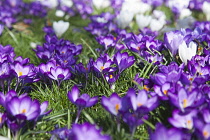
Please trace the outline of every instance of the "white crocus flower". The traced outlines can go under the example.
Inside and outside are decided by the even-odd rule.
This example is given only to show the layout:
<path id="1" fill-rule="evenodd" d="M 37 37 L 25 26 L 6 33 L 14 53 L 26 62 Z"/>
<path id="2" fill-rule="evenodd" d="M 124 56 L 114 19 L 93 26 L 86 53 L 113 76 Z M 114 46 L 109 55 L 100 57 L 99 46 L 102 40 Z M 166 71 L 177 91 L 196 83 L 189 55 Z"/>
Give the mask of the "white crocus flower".
<path id="1" fill-rule="evenodd" d="M 94 6 L 98 9 L 109 7 L 111 3 L 110 4 L 110 0 L 92 0 Z"/>
<path id="2" fill-rule="evenodd" d="M 163 27 L 166 23 L 166 17 L 165 13 L 159 10 L 154 10 L 153 13 L 153 17 L 150 24 L 150 27 L 152 31 L 158 31 L 163 28 Z"/>
<path id="3" fill-rule="evenodd" d="M 61 37 L 63 33 L 65 33 L 69 27 L 69 22 L 65 22 L 61 20 L 57 22 L 53 22 L 53 28 L 55 32 L 58 37 Z"/>
<path id="4" fill-rule="evenodd" d="M 186 17 L 188 17 L 193 13 L 187 8 L 185 8 L 181 10 L 180 15 L 180 19 L 182 19 Z"/>
<path id="5" fill-rule="evenodd" d="M 141 14 L 137 14 L 139 15 L 136 15 L 136 21 L 138 25 L 139 28 L 142 29 L 145 27 L 149 26 L 150 22 L 151 22 L 152 18 L 153 17 Z"/>
<path id="6" fill-rule="evenodd" d="M 65 12 L 61 10 L 56 10 L 55 15 L 58 17 L 63 17 L 65 14 Z"/>
<path id="7" fill-rule="evenodd" d="M 142 0 L 125 0 L 122 5 L 122 11 L 128 11 L 134 14 L 141 13 L 143 14 L 144 13 L 147 11 L 151 10 L 152 8 L 149 4 L 142 2 L 140 1 Z"/>
<path id="8" fill-rule="evenodd" d="M 121 11 L 119 15 L 117 17 L 117 23 L 119 27 L 124 28 L 130 24 L 134 16 L 135 15 L 131 12 L 127 11 Z"/>
<path id="9" fill-rule="evenodd" d="M 162 29 L 165 24 L 165 20 L 152 19 L 150 25 L 151 30 L 154 31 L 160 31 L 158 30 Z"/>
<path id="10" fill-rule="evenodd" d="M 30 46 L 34 49 L 36 49 L 37 45 L 36 43 L 32 42 L 30 42 Z"/>
<path id="11" fill-rule="evenodd" d="M 192 57 L 196 55 L 197 48 L 197 44 L 192 41 L 190 42 L 188 46 L 187 45 L 185 41 L 183 41 L 182 44 L 179 45 L 179 56 L 183 63 L 184 62 L 186 64 L 187 64 L 187 60 L 191 60 Z"/>
<path id="12" fill-rule="evenodd" d="M 72 7 L 73 5 L 73 4 L 72 0 L 60 0 L 61 7 L 62 6 Z"/>
<path id="13" fill-rule="evenodd" d="M 210 20 L 210 3 L 206 1 L 203 3 L 202 10 L 206 15 L 206 18 L 209 22 Z"/>

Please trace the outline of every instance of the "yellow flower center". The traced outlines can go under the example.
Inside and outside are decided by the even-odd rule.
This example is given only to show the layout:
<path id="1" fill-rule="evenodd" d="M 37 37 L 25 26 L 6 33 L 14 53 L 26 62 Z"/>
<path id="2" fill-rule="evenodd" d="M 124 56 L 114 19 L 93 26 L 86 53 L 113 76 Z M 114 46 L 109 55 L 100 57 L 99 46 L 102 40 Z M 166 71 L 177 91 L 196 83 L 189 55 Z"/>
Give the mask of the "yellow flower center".
<path id="1" fill-rule="evenodd" d="M 183 102 L 183 107 L 186 108 L 187 106 L 187 99 L 184 99 Z"/>
<path id="2" fill-rule="evenodd" d="M 120 107 L 120 105 L 118 104 L 116 104 L 115 107 L 116 112 L 118 112 L 118 111 Z"/>
<path id="3" fill-rule="evenodd" d="M 103 70 L 104 70 L 104 66 L 101 66 L 100 69 Z"/>
<path id="4" fill-rule="evenodd" d="M 0 117 L 0 123 L 2 123 L 2 117 Z"/>
<path id="5" fill-rule="evenodd" d="M 146 89 L 144 90 L 149 91 L 149 88 L 145 85 L 144 84 L 143 89 Z"/>
<path id="6" fill-rule="evenodd" d="M 24 109 L 20 112 L 22 113 L 26 113 L 26 109 Z"/>
<path id="7" fill-rule="evenodd" d="M 203 135 L 206 139 L 207 138 L 209 137 L 209 133 L 207 131 L 203 131 Z"/>
<path id="8" fill-rule="evenodd" d="M 137 106 L 139 107 L 143 105 L 144 104 L 138 103 Z"/>
<path id="9" fill-rule="evenodd" d="M 166 90 L 163 91 L 164 95 L 168 95 L 168 91 Z"/>
<path id="10" fill-rule="evenodd" d="M 18 72 L 18 77 L 22 76 L 24 74 L 22 72 Z"/>
<path id="11" fill-rule="evenodd" d="M 109 75 L 110 79 L 113 78 L 113 75 Z"/>
<path id="12" fill-rule="evenodd" d="M 192 128 L 192 122 L 193 121 L 189 120 L 187 122 L 187 128 L 190 129 Z"/>

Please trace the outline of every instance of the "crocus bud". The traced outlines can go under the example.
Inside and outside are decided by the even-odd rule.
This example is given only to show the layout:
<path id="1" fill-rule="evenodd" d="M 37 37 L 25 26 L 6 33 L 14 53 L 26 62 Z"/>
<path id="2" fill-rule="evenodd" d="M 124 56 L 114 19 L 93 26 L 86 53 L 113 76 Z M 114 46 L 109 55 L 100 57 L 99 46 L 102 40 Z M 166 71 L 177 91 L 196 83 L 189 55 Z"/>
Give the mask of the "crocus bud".
<path id="1" fill-rule="evenodd" d="M 58 37 L 61 37 L 63 33 L 65 33 L 69 27 L 69 22 L 65 22 L 61 20 L 57 22 L 53 22 L 53 28 L 55 32 Z"/>
<path id="2" fill-rule="evenodd" d="M 150 23 L 152 19 L 152 17 L 150 16 L 148 16 L 141 14 L 137 15 L 136 16 L 136 21 L 138 25 L 139 28 L 142 29 L 145 27 L 147 27 Z"/>
<path id="3" fill-rule="evenodd" d="M 206 15 L 206 18 L 209 22 L 210 18 L 210 3 L 206 1 L 203 3 L 202 10 Z"/>
<path id="4" fill-rule="evenodd" d="M 187 60 L 191 60 L 192 57 L 196 55 L 197 48 L 197 44 L 192 41 L 190 42 L 188 46 L 187 45 L 185 41 L 183 41 L 182 44 L 179 45 L 179 56 L 183 63 L 184 62 L 186 64 L 187 64 Z"/>

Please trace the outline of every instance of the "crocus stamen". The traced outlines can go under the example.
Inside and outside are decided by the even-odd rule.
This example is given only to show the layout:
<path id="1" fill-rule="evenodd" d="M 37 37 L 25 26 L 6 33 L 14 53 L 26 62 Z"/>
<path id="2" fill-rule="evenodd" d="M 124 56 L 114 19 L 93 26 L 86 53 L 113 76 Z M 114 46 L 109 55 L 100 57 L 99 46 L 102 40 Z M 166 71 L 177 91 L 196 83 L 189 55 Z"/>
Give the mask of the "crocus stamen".
<path id="1" fill-rule="evenodd" d="M 24 109 L 20 112 L 22 113 L 26 113 L 26 109 Z"/>
<path id="2" fill-rule="evenodd" d="M 190 129 L 192 128 L 192 124 L 191 126 L 192 121 L 190 120 L 188 120 L 187 123 L 187 128 Z"/>
<path id="3" fill-rule="evenodd" d="M 137 103 L 138 107 L 142 106 L 144 104 L 138 103 L 138 105 Z"/>
<path id="4" fill-rule="evenodd" d="M 117 38 L 115 37 L 112 39 L 117 40 Z"/>
<path id="5" fill-rule="evenodd" d="M 209 137 L 209 133 L 207 131 L 203 131 L 203 135 L 206 139 L 207 138 Z"/>
<path id="6" fill-rule="evenodd" d="M 22 72 L 18 72 L 18 77 L 23 75 L 23 73 Z"/>
<path id="7" fill-rule="evenodd" d="M 136 48 L 138 49 L 136 50 L 140 50 L 140 46 Z"/>
<path id="8" fill-rule="evenodd" d="M 113 78 L 113 75 L 109 75 L 110 79 Z"/>
<path id="9" fill-rule="evenodd" d="M 146 89 L 144 90 L 149 91 L 149 88 L 145 85 L 144 84 L 143 89 Z"/>
<path id="10" fill-rule="evenodd" d="M 183 102 L 183 107 L 186 108 L 187 106 L 187 99 L 184 99 Z"/>
<path id="11" fill-rule="evenodd" d="M 194 78 L 189 78 L 190 81 L 194 80 L 192 79 Z"/>
<path id="12" fill-rule="evenodd" d="M 115 109 L 118 113 L 118 111 L 120 107 L 120 105 L 118 104 L 115 105 Z"/>
<path id="13" fill-rule="evenodd" d="M 164 95 L 168 95 L 168 91 L 166 90 L 163 91 Z"/>
<path id="14" fill-rule="evenodd" d="M 101 66 L 100 69 L 103 70 L 104 70 L 104 66 Z"/>
<path id="15" fill-rule="evenodd" d="M 64 63 L 67 63 L 67 60 L 64 60 Z"/>
<path id="16" fill-rule="evenodd" d="M 66 52 L 63 51 L 60 53 L 64 54 Z"/>
<path id="17" fill-rule="evenodd" d="M 0 123 L 2 123 L 2 117 L 0 117 Z"/>

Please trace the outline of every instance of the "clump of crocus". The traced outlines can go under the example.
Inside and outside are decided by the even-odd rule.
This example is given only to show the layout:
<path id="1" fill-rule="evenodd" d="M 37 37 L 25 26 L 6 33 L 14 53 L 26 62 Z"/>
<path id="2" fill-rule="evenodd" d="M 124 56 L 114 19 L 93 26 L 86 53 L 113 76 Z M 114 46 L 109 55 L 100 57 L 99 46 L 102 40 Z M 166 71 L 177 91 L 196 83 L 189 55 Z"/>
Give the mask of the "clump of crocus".
<path id="1" fill-rule="evenodd" d="M 17 94 L 15 91 L 10 91 L 5 95 L 2 93 L 0 93 L 0 101 L 1 99 L 0 105 L 2 105 L 4 107 L 5 111 L 5 113 L 0 115 L 1 125 L 0 123 L 1 126 L 5 124 L 3 123 L 6 122 L 6 124 L 9 128 L 11 130 L 12 134 L 15 138 L 18 138 L 18 135 L 21 133 L 18 133 L 19 131 L 24 130 L 30 129 L 30 127 L 33 127 L 37 124 L 35 123 L 44 116 L 50 113 L 50 111 L 46 111 L 46 110 L 48 106 L 48 102 L 46 101 L 41 104 L 40 103 L 38 100 L 32 100 L 26 93 L 19 96 Z M 31 125 L 27 125 L 27 123 L 31 123 Z"/>
<path id="2" fill-rule="evenodd" d="M 118 127 L 118 131 L 120 128 L 120 124 L 119 126 L 120 119 L 123 119 L 124 122 L 127 123 L 130 129 L 131 135 L 132 138 L 134 134 L 137 127 L 145 122 L 143 121 L 148 119 L 148 112 L 156 108 L 158 104 L 157 97 L 155 96 L 150 98 L 148 97 L 149 93 L 147 91 L 143 90 L 139 90 L 137 94 L 135 90 L 131 88 L 131 89 L 128 90 L 127 94 L 123 97 L 122 98 L 120 97 L 115 93 L 114 93 L 108 98 L 104 96 L 102 98 L 101 103 L 102 105 L 108 112 L 117 117 Z"/>
<path id="3" fill-rule="evenodd" d="M 77 123 L 81 112 L 84 108 L 93 106 L 94 105 L 98 102 L 98 98 L 99 97 L 95 96 L 91 98 L 88 94 L 85 93 L 80 96 L 79 95 L 80 93 L 78 88 L 75 84 L 75 86 L 73 86 L 71 91 L 69 91 L 67 95 L 70 101 L 78 107 L 78 111 L 77 116 L 75 122 L 76 123 Z"/>
<path id="4" fill-rule="evenodd" d="M 71 129 L 66 128 L 59 128 L 54 130 L 50 132 L 52 134 L 51 139 L 58 139 L 56 138 L 63 139 L 80 140 L 111 140 L 111 138 L 110 136 L 101 134 L 101 129 L 98 129 L 98 127 L 96 125 L 86 122 L 82 124 L 73 124 Z"/>

